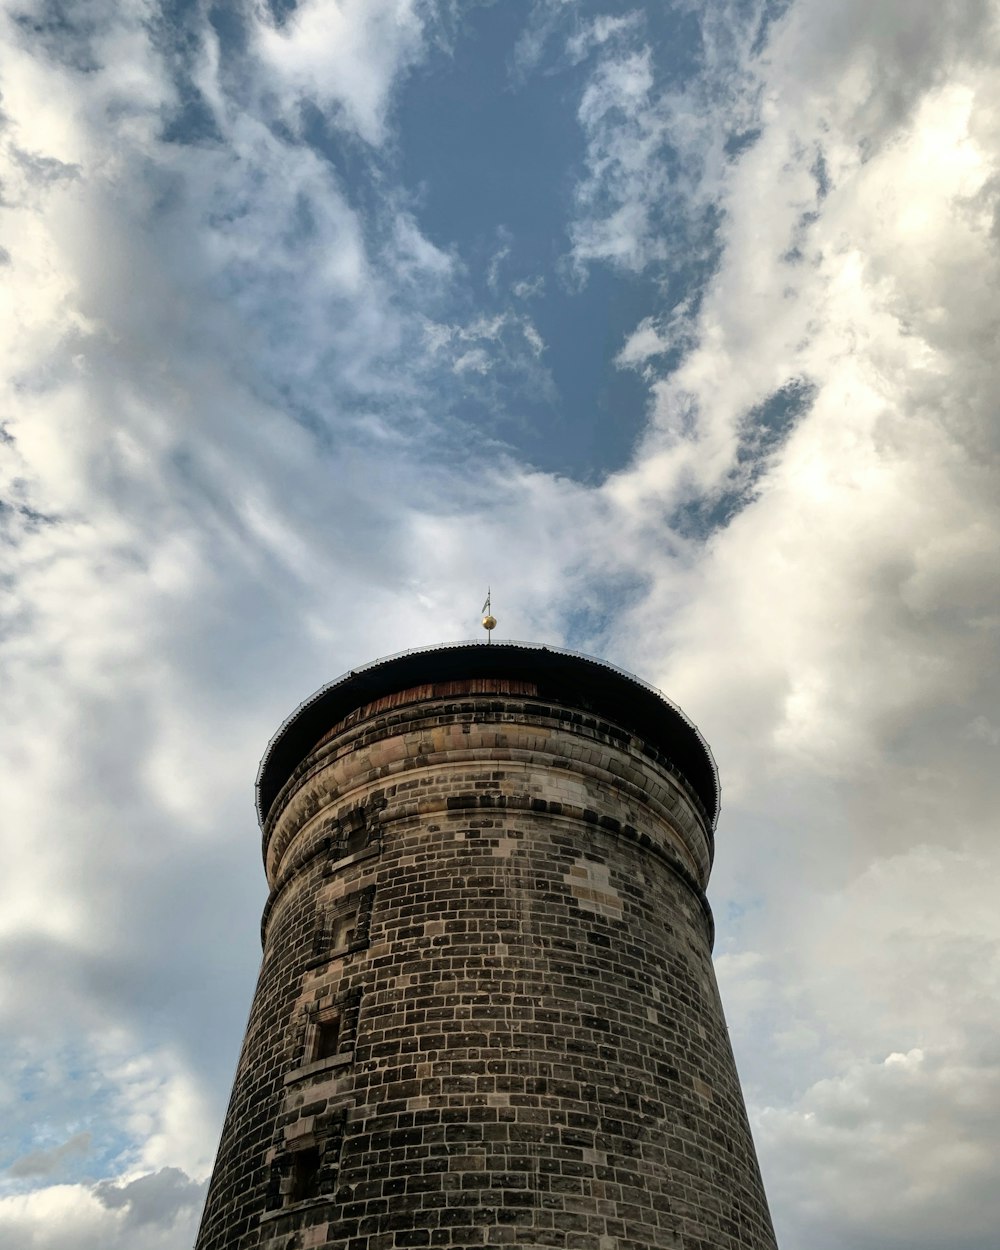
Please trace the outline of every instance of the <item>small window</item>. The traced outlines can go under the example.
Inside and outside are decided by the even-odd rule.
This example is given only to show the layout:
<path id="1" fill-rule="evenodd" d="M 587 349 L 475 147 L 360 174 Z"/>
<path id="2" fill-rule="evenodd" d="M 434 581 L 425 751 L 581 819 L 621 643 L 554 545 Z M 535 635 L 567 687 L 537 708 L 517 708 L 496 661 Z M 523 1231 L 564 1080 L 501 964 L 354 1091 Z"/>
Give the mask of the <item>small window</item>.
<path id="1" fill-rule="evenodd" d="M 335 951 L 348 946 L 354 941 L 356 935 L 358 912 L 356 908 L 334 917 L 331 934 L 331 946 Z"/>
<path id="2" fill-rule="evenodd" d="M 356 854 L 365 849 L 368 843 L 368 831 L 366 826 L 361 825 L 350 832 L 345 841 L 344 846 L 344 855 L 348 856 Z"/>
<path id="3" fill-rule="evenodd" d="M 321 1156 L 319 1148 L 314 1145 L 298 1151 L 292 1156 L 291 1183 L 289 1198 L 292 1203 L 302 1202 L 319 1196 L 320 1182 Z"/>
<path id="4" fill-rule="evenodd" d="M 314 1062 L 332 1057 L 339 1053 L 342 1029 L 342 1023 L 341 1016 L 337 1015 L 318 1022 L 314 1036 L 312 1058 Z"/>

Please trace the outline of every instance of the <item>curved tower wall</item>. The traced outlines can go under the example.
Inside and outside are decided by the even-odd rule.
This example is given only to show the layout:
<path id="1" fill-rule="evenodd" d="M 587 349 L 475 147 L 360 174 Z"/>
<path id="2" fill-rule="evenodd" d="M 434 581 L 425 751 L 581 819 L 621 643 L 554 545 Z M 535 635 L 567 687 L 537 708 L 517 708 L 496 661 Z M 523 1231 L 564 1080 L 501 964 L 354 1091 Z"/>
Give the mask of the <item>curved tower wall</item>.
<path id="1" fill-rule="evenodd" d="M 772 1250 L 775 1244 L 710 958 L 712 923 L 704 892 L 712 855 L 711 812 L 662 750 L 588 707 L 586 679 L 598 665 L 579 659 L 577 697 L 553 701 L 540 681 L 479 677 L 426 683 L 381 694 L 329 726 L 280 786 L 264 822 L 264 855 L 271 892 L 263 919 L 263 962 L 196 1250 L 220 1250 L 508 1245 L 608 1250 Z"/>

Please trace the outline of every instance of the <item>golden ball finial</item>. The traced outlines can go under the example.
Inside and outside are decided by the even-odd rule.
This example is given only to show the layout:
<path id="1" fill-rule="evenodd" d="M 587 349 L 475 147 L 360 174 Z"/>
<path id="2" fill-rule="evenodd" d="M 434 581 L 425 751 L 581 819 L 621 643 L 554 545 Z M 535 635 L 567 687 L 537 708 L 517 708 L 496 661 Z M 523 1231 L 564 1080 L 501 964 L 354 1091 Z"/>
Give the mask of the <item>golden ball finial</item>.
<path id="1" fill-rule="evenodd" d="M 491 613 L 482 617 L 482 625 L 485 630 L 491 631 L 497 626 L 497 619 Z"/>

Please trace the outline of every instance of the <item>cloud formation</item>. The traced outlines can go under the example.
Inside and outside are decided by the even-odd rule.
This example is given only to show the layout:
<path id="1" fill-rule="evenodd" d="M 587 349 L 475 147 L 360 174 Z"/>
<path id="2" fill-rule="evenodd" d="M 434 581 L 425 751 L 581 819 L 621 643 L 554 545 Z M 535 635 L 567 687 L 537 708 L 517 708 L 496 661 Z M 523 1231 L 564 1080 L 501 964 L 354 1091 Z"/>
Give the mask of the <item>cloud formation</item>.
<path id="1" fill-rule="evenodd" d="M 997 873 L 997 452 L 998 9 L 994 3 L 687 4 L 610 14 L 595 5 L 541 4 L 507 30 L 508 85 L 575 127 L 579 148 L 552 154 L 562 218 L 541 247 L 499 220 L 487 243 L 446 237 L 399 150 L 408 81 L 491 53 L 476 24 L 502 18 L 488 7 L 312 0 L 289 10 L 233 5 L 228 26 L 194 6 L 170 19 L 149 3 L 94 4 L 62 23 L 25 0 L 4 8 L 0 487 L 5 877 L 0 886 L 4 1127 L 0 1246 L 38 1245 L 175 1250 L 190 1244 L 249 998 L 262 886 L 254 849 L 251 784 L 266 739 L 296 700 L 360 659 L 467 634 L 489 580 L 505 633 L 598 651 L 655 681 L 697 719 L 720 759 L 725 807 L 712 895 L 719 921 L 719 970 L 783 1250 L 988 1249 L 999 1217 L 988 1171 L 996 1146 L 997 1057 L 990 1020 L 1000 961 L 989 883 Z M 606 319 L 606 292 L 630 310 L 623 335 L 608 334 L 608 370 L 640 385 L 647 417 L 630 463 L 589 481 L 533 469 L 509 440 L 532 396 L 554 394 L 567 309 Z"/>
<path id="2" fill-rule="evenodd" d="M 384 136 L 389 99 L 401 73 L 421 54 L 424 30 L 417 2 L 408 0 L 304 0 L 278 20 L 265 4 L 259 7 L 253 33 L 268 85 L 275 84 L 291 121 L 297 122 L 296 111 L 306 106 L 317 109 L 336 124 L 342 124 L 370 143 L 379 143 Z"/>
<path id="3" fill-rule="evenodd" d="M 14 1161 L 8 1168 L 9 1175 L 19 1179 L 23 1178 L 48 1176 L 57 1171 L 63 1161 L 76 1155 L 85 1154 L 89 1151 L 91 1138 L 89 1133 L 84 1132 L 76 1134 L 61 1144 L 48 1150 L 35 1150 Z"/>
<path id="4" fill-rule="evenodd" d="M 651 379 L 651 423 L 637 461 L 606 489 L 638 521 L 672 498 L 706 525 L 693 553 L 651 561 L 650 591 L 621 630 L 676 698 L 693 708 L 714 746 L 736 819 L 759 831 L 715 888 L 734 895 L 743 949 L 719 961 L 726 1001 L 745 1005 L 744 1027 L 778 1050 L 753 1061 L 764 1171 L 771 1183 L 782 1245 L 987 1245 L 998 1214 L 986 1180 L 993 1136 L 985 1127 L 997 1070 L 984 1019 L 998 967 L 993 910 L 975 906 L 976 881 L 998 870 L 990 832 L 997 796 L 990 709 L 996 706 L 997 594 L 991 571 L 1000 543 L 996 485 L 995 335 L 997 147 L 988 120 L 995 107 L 996 12 L 985 4 L 957 12 L 932 6 L 829 9 L 797 3 L 771 31 L 767 44 L 728 79 L 753 117 L 754 140 L 721 170 L 703 170 L 720 213 L 718 266 L 696 306 L 680 309 L 683 363 L 668 368 L 678 315 L 640 324 L 618 359 Z M 809 397 L 747 480 L 746 422 L 801 378 Z M 629 219 L 640 222 L 653 173 L 644 172 Z"/>
<path id="5" fill-rule="evenodd" d="M 193 1243 L 205 1187 L 188 1179 L 179 1169 L 165 1168 L 158 1172 L 120 1184 L 103 1183 L 90 1189 L 79 1186 L 53 1186 L 16 1198 L 0 1199 L 0 1245 L 11 1249 L 28 1245 L 44 1250 L 64 1245 L 68 1230 L 72 1230 L 73 1244 L 81 1250 L 162 1250 Z"/>

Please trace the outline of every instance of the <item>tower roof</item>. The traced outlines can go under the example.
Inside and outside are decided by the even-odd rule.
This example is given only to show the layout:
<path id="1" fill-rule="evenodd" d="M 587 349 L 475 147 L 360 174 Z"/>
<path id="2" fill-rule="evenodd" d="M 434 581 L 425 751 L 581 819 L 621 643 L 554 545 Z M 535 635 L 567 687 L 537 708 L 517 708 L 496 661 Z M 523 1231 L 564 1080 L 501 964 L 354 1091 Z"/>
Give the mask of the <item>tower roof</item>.
<path id="1" fill-rule="evenodd" d="M 258 819 L 263 824 L 277 795 L 294 770 L 329 729 L 357 709 L 381 697 L 419 684 L 489 677 L 517 679 L 537 684 L 539 697 L 597 714 L 637 735 L 673 763 L 696 792 L 714 828 L 718 814 L 720 795 L 717 769 L 709 745 L 692 721 L 663 694 L 637 677 L 600 659 L 550 646 L 520 642 L 493 643 L 463 642 L 412 649 L 356 668 L 320 688 L 293 711 L 270 741 L 260 765 L 256 786 Z"/>

